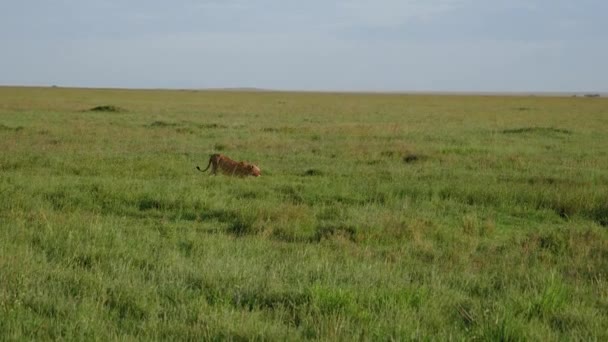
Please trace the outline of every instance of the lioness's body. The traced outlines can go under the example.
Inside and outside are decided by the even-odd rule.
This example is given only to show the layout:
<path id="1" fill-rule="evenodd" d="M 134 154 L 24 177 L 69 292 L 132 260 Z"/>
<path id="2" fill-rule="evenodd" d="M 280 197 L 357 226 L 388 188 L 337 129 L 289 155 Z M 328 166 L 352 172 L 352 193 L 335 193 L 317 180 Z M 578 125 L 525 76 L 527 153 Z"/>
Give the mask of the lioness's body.
<path id="1" fill-rule="evenodd" d="M 203 171 L 197 165 L 196 167 L 199 171 L 204 172 L 208 170 L 211 166 L 211 173 L 215 175 L 217 174 L 218 169 L 224 174 L 226 175 L 243 177 L 248 176 L 253 176 L 257 177 L 261 175 L 260 169 L 256 166 L 252 164 L 245 162 L 239 162 L 235 161 L 224 155 L 220 154 L 213 154 L 210 158 L 207 166 Z"/>

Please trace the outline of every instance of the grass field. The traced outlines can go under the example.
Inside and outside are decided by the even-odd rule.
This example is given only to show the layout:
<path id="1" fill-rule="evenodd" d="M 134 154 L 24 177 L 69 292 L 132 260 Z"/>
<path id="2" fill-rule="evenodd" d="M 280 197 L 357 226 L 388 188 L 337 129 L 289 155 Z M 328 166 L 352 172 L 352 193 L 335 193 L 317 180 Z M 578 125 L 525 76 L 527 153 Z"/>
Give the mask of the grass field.
<path id="1" fill-rule="evenodd" d="M 468 339 L 489 340 L 608 340 L 608 100 L 600 98 L 402 95 L 208 91 L 114 90 L 0 87 L 0 339 L 155 340 L 297 340 L 301 339 L 352 340 Z M 240 179 L 199 173 L 194 166 L 204 166 L 214 151 L 258 164 L 263 177 Z M 94 111 L 95 106 L 117 106 Z"/>

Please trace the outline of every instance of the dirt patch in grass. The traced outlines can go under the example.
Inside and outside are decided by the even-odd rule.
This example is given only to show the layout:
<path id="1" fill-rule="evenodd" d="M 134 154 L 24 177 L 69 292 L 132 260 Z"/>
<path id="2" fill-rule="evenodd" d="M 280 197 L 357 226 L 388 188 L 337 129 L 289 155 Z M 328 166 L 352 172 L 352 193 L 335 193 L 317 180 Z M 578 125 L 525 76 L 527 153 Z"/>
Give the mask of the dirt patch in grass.
<path id="1" fill-rule="evenodd" d="M 323 224 L 318 226 L 315 234 L 311 237 L 310 242 L 319 242 L 325 239 L 338 236 L 342 237 L 350 241 L 355 242 L 357 241 L 357 231 L 355 227 L 347 225 L 337 224 Z"/>

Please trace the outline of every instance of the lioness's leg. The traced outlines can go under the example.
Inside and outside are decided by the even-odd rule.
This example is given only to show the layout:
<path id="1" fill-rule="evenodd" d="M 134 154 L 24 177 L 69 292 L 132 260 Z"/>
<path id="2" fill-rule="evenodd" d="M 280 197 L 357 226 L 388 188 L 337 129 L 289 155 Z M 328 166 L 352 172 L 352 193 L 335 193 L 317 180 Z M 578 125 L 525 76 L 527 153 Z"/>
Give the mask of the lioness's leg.
<path id="1" fill-rule="evenodd" d="M 239 166 L 239 164 L 235 164 L 233 168 L 231 176 L 234 176 Z"/>

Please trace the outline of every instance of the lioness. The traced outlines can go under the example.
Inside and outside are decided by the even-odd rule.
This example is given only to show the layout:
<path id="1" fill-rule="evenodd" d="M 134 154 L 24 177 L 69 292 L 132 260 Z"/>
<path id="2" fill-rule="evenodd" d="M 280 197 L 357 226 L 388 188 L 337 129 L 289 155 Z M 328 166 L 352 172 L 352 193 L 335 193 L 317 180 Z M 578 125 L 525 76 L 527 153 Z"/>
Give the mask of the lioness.
<path id="1" fill-rule="evenodd" d="M 261 170 L 255 165 L 245 162 L 237 162 L 224 155 L 220 154 L 214 154 L 210 156 L 209 162 L 207 166 L 204 170 L 201 170 L 199 166 L 196 166 L 196 169 L 202 172 L 204 172 L 208 170 L 211 165 L 211 173 L 216 176 L 218 168 L 223 174 L 232 176 L 236 176 L 243 177 L 251 175 L 257 177 L 261 175 Z"/>

